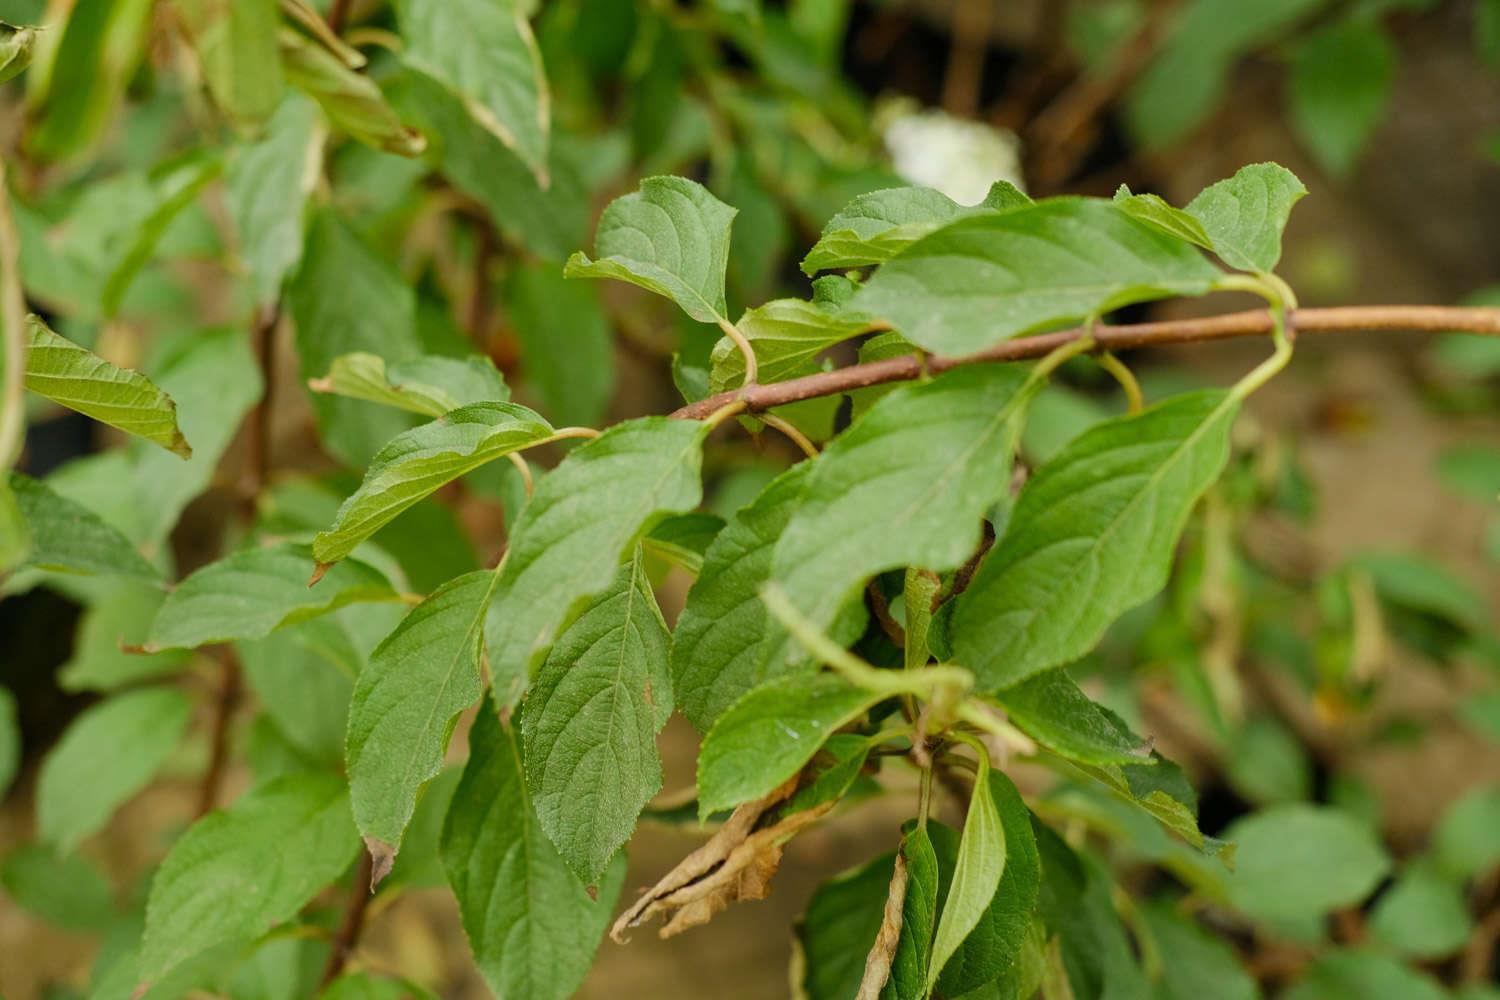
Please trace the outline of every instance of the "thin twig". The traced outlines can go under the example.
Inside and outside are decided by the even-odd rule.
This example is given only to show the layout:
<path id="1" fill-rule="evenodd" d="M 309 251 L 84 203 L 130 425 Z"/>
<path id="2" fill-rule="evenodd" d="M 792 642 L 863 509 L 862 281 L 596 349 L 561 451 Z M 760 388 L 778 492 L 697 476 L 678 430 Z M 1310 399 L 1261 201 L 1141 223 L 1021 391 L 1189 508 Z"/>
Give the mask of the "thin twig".
<path id="1" fill-rule="evenodd" d="M 869 386 L 917 379 L 967 365 L 1039 358 L 1091 332 L 1083 326 L 1049 333 L 1007 340 L 982 351 L 957 357 L 932 355 L 922 358 L 909 355 L 849 366 L 782 382 L 748 387 L 717 394 L 681 408 L 670 415 L 677 418 L 702 419 L 729 403 L 740 400 L 751 413 L 794 402 L 842 393 Z M 1297 333 L 1319 333 L 1394 330 L 1435 332 L 1456 331 L 1500 337 L 1500 308 L 1392 305 L 1298 309 L 1287 314 L 1288 329 Z M 1099 348 L 1111 351 L 1266 335 L 1275 328 L 1270 310 L 1255 309 L 1209 317 L 1112 326 L 1096 325 L 1093 330 Z"/>
<path id="2" fill-rule="evenodd" d="M 331 31 L 336 34 L 342 31 L 346 23 L 352 4 L 352 0 L 333 0 L 327 16 L 327 22 Z"/>
<path id="3" fill-rule="evenodd" d="M 201 817 L 215 808 L 227 763 L 230 722 L 240 698 L 241 672 L 237 658 L 229 646 L 222 648 L 222 676 L 220 688 L 212 706 L 213 714 L 210 725 L 210 759 L 201 782 L 195 816 Z"/>
<path id="4" fill-rule="evenodd" d="M 358 942 L 363 926 L 369 902 L 373 895 L 371 876 L 373 868 L 372 857 L 368 851 L 362 850 L 342 918 L 321 976 L 318 991 L 320 992 L 340 975 Z"/>
<path id="5" fill-rule="evenodd" d="M 257 311 L 252 328 L 252 347 L 256 354 L 263 387 L 261 396 L 247 419 L 244 431 L 246 453 L 241 485 L 241 490 L 247 509 L 253 513 L 257 498 L 267 485 L 271 463 L 271 431 L 275 365 L 275 333 L 281 313 L 280 302 L 263 304 Z"/>
<path id="6" fill-rule="evenodd" d="M 887 600 L 876 578 L 872 578 L 867 584 L 866 589 L 867 603 L 873 615 L 892 643 L 898 647 L 904 648 L 906 643 L 905 631 L 901 624 L 894 619 Z"/>

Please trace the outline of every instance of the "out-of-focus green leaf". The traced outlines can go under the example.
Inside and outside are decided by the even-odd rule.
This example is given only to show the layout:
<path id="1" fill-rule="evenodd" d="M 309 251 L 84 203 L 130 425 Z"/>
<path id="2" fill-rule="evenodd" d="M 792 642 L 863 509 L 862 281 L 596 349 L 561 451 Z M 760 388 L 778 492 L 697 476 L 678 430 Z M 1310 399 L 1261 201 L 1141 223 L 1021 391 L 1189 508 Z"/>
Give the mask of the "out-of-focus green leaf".
<path id="1" fill-rule="evenodd" d="M 1162 958 L 1162 976 L 1157 995 L 1160 1000 L 1197 1000 L 1209 996 L 1226 1000 L 1259 1000 L 1260 992 L 1255 980 L 1243 969 L 1235 952 L 1229 945 L 1166 903 L 1150 903 L 1140 908 L 1141 917 Z"/>
<path id="2" fill-rule="evenodd" d="M 1437 867 L 1451 878 L 1466 879 L 1482 875 L 1500 864 L 1500 786 L 1488 786 L 1472 790 L 1446 809 L 1432 835 L 1432 852 Z"/>
<path id="3" fill-rule="evenodd" d="M 53 847 L 38 844 L 20 848 L 8 855 L 0 866 L 0 881 L 10 899 L 24 911 L 56 927 L 84 933 L 100 933 L 119 918 L 112 888 L 103 873 L 91 862 L 79 854 L 60 855 Z"/>
<path id="4" fill-rule="evenodd" d="M 1333 808 L 1303 804 L 1282 804 L 1240 819 L 1225 832 L 1225 838 L 1236 843 L 1235 870 L 1229 881 L 1230 898 L 1239 909 L 1253 917 L 1274 922 L 1318 917 L 1336 908 L 1360 903 L 1387 873 L 1392 862 L 1372 828 L 1349 815 Z"/>
<path id="5" fill-rule="evenodd" d="M 282 28 L 279 35 L 281 57 L 287 81 L 306 93 L 319 103 L 332 123 L 352 137 L 377 149 L 403 156 L 419 156 L 428 144 L 420 132 L 404 124 L 371 77 L 352 69 L 326 48 L 287 28 Z"/>
<path id="6" fill-rule="evenodd" d="M 1234 733 L 1226 749 L 1226 775 L 1237 792 L 1251 802 L 1261 805 L 1305 800 L 1310 797 L 1313 779 L 1311 765 L 1302 746 L 1291 732 L 1268 716 L 1258 715 L 1246 719 Z"/>
<path id="7" fill-rule="evenodd" d="M 1326 171 L 1341 176 L 1349 172 L 1384 115 L 1396 67 L 1395 48 L 1377 22 L 1350 18 L 1301 39 L 1294 48 L 1290 82 L 1290 116 L 1293 127 L 1312 155 Z"/>
<path id="8" fill-rule="evenodd" d="M 113 317 L 118 311 L 133 281 L 150 259 L 168 228 L 180 213 L 190 205 L 207 185 L 220 175 L 223 163 L 218 156 L 207 153 L 189 153 L 153 170 L 150 177 L 153 199 L 150 211 L 134 231 L 115 267 L 109 274 L 102 291 L 101 306 L 105 317 Z"/>
<path id="9" fill-rule="evenodd" d="M 336 767 L 342 762 L 345 729 L 354 677 L 360 673 L 364 660 L 336 616 L 326 616 L 275 632 L 261 639 L 238 642 L 235 647 L 246 683 L 279 732 L 311 761 Z"/>
<path id="10" fill-rule="evenodd" d="M 37 27 L 21 26 L 0 22 L 0 84 L 20 74 L 30 64 L 38 33 Z"/>
<path id="11" fill-rule="evenodd" d="M 65 160 L 87 151 L 101 137 L 122 98 L 128 82 L 142 58 L 152 7 L 152 0 L 97 0 L 71 6 L 52 55 L 45 82 L 32 77 L 29 81 L 42 96 L 35 114 L 38 124 L 28 139 L 31 151 L 47 160 Z"/>
<path id="12" fill-rule="evenodd" d="M 44 483 L 19 473 L 10 473 L 9 487 L 25 520 L 32 544 L 25 562 L 43 569 L 88 575 L 102 574 L 134 577 L 155 581 L 162 576 L 119 531 L 86 507 L 58 495 Z"/>
<path id="13" fill-rule="evenodd" d="M 313 380 L 312 387 L 317 391 L 375 402 L 431 417 L 441 417 L 451 411 L 470 404 L 507 401 L 510 392 L 502 376 L 488 357 L 473 355 L 460 359 L 436 355 L 423 355 L 388 366 L 379 355 L 357 351 L 335 358 L 326 376 Z"/>
<path id="14" fill-rule="evenodd" d="M 236 126 L 250 131 L 261 126 L 270 119 L 281 99 L 283 80 L 277 34 L 280 21 L 277 0 L 174 0 L 173 5 L 197 56 L 204 78 L 218 106 Z"/>
<path id="15" fill-rule="evenodd" d="M 1371 915 L 1370 928 L 1372 936 L 1401 954 L 1417 960 L 1438 960 L 1461 949 L 1469 938 L 1473 927 L 1462 885 L 1445 878 L 1429 865 L 1419 861 L 1400 875 L 1393 886 L 1378 899 Z"/>
<path id="16" fill-rule="evenodd" d="M 405 43 L 402 60 L 450 88 L 477 122 L 520 156 L 544 187 L 548 184 L 547 157 L 550 126 L 550 97 L 541 60 L 523 5 L 511 0 L 401 0 L 398 7 L 402 37 Z"/>
<path id="17" fill-rule="evenodd" d="M 193 453 L 177 422 L 176 406 L 172 398 L 138 372 L 120 368 L 49 330 L 41 320 L 33 316 L 28 320 L 27 388 L 59 404 L 154 443 L 186 459 Z"/>
<path id="18" fill-rule="evenodd" d="M 19 769 L 21 757 L 22 742 L 15 700 L 9 689 L 0 687 L 0 802 L 4 799 Z"/>
<path id="19" fill-rule="evenodd" d="M 554 265 L 522 265 L 509 273 L 505 286 L 506 305 L 513 330 L 521 344 L 524 382 L 535 393 L 545 414 L 556 424 L 594 426 L 602 419 L 615 387 L 616 377 L 609 320 L 599 300 L 597 290 L 586 283 L 566 281 Z"/>
<path id="20" fill-rule="evenodd" d="M 1352 566 L 1368 574 L 1382 600 L 1411 611 L 1437 616 L 1467 630 L 1481 630 L 1488 618 L 1484 600 L 1469 584 L 1436 561 L 1421 555 L 1399 552 L 1367 551 L 1357 554 L 1351 561 Z"/>
<path id="21" fill-rule="evenodd" d="M 114 695 L 79 715 L 44 760 L 39 774 L 37 794 L 38 836 L 64 854 L 104 827 L 117 807 L 144 788 L 176 747 L 190 719 L 191 703 L 185 694 L 173 688 L 152 687 Z"/>
<path id="22" fill-rule="evenodd" d="M 347 784 L 337 775 L 306 772 L 275 779 L 249 792 L 227 809 L 201 817 L 176 841 L 155 875 L 147 904 L 139 974 L 144 983 L 154 982 L 183 962 L 218 943 L 247 942 L 294 915 L 320 890 L 346 870 L 358 852 L 358 839 L 350 814 Z"/>
<path id="23" fill-rule="evenodd" d="M 1376 997 L 1400 998 L 1404 1000 L 1445 1000 L 1447 992 L 1431 978 L 1408 967 L 1394 957 L 1370 950 L 1337 950 L 1321 956 L 1294 986 L 1282 995 L 1285 1000 L 1369 1000 Z"/>

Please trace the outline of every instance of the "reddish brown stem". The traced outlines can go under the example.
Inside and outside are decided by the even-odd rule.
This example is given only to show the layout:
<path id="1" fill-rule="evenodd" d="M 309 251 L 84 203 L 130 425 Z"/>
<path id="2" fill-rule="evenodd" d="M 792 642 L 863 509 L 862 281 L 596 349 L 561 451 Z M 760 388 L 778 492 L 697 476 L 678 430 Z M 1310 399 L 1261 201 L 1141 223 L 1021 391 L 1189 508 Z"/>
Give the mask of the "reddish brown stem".
<path id="1" fill-rule="evenodd" d="M 271 462 L 271 422 L 273 407 L 275 353 L 275 333 L 280 317 L 280 303 L 275 301 L 258 308 L 252 330 L 252 347 L 256 354 L 263 386 L 262 395 L 249 416 L 244 429 L 246 453 L 242 476 L 241 491 L 248 511 L 253 513 L 256 500 L 267 484 Z"/>
<path id="2" fill-rule="evenodd" d="M 331 31 L 335 34 L 340 33 L 346 24 L 349 12 L 352 5 L 352 0 L 333 0 L 327 16 L 327 23 Z"/>
<path id="3" fill-rule="evenodd" d="M 744 401 L 750 413 L 789 403 L 843 393 L 863 387 L 915 379 L 969 364 L 1016 361 L 1038 358 L 1090 332 L 1084 326 L 1007 340 L 977 353 L 954 357 L 931 355 L 924 358 L 905 356 L 855 365 L 773 384 L 755 385 L 714 395 L 679 409 L 670 416 L 701 420 L 732 401 Z M 1500 308 L 1393 305 L 1299 309 L 1288 315 L 1289 332 L 1312 333 L 1393 330 L 1438 332 L 1457 331 L 1500 337 Z M 1200 318 L 1112 326 L 1096 325 L 1093 332 L 1101 349 L 1112 351 L 1270 334 L 1273 324 L 1270 311 L 1258 309 Z"/>
<path id="4" fill-rule="evenodd" d="M 363 926 L 369 902 L 373 895 L 371 884 L 372 858 L 368 851 L 362 850 L 359 859 L 343 916 L 332 943 L 332 949 L 325 964 L 318 988 L 319 992 L 340 975 L 358 942 Z"/>
<path id="5" fill-rule="evenodd" d="M 210 725 L 210 760 L 203 776 L 195 815 L 200 817 L 215 809 L 227 762 L 230 721 L 240 698 L 241 680 L 240 668 L 234 653 L 224 646 L 222 660 L 223 669 L 221 685 L 213 706 L 213 715 Z"/>

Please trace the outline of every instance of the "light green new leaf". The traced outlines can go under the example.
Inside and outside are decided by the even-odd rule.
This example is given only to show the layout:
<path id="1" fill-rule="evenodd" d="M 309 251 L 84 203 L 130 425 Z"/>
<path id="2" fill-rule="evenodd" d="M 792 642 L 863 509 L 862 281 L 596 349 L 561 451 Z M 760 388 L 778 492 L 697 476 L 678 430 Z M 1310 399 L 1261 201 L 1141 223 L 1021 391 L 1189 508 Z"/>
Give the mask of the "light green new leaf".
<path id="1" fill-rule="evenodd" d="M 798 506 L 775 547 L 771 577 L 816 630 L 827 630 L 843 607 L 874 574 L 909 565 L 940 572 L 960 566 L 979 545 L 983 514 L 1008 490 L 1024 401 L 1019 392 L 1026 374 L 1016 366 L 978 365 L 954 370 L 924 384 L 903 387 L 882 398 L 849 429 L 835 438 L 811 469 Z M 764 648 L 771 676 L 783 671 L 781 664 L 807 659 L 783 629 L 775 628 Z"/>
<path id="2" fill-rule="evenodd" d="M 1065 668 L 1056 668 L 1033 676 L 997 693 L 994 698 L 1005 710 L 1011 722 L 1048 749 L 1072 760 L 1090 764 L 1140 764 L 1149 762 L 1149 751 L 1144 741 L 1129 730 L 1115 716 L 1090 699 L 1069 676 Z"/>
<path id="3" fill-rule="evenodd" d="M 691 318 L 707 323 L 728 324 L 724 287 L 732 221 L 738 211 L 721 202 L 698 183 L 679 177 L 650 177 L 642 180 L 638 191 L 616 199 L 603 211 L 596 233 L 596 260 L 576 251 L 566 263 L 566 277 L 604 277 L 627 281 L 674 300 Z"/>
<path id="4" fill-rule="evenodd" d="M 1293 50 L 1289 92 L 1290 125 L 1322 167 L 1333 175 L 1347 175 L 1385 113 L 1396 69 L 1397 55 L 1393 44 L 1375 19 L 1346 18 L 1301 39 Z"/>
<path id="5" fill-rule="evenodd" d="M 277 299 L 287 276 L 295 269 L 303 254 L 305 213 L 309 197 L 321 174 L 327 127 L 314 101 L 290 91 L 271 119 L 264 135 L 256 142 L 236 145 L 226 168 L 224 196 L 237 239 L 238 253 L 246 267 L 256 303 L 265 305 Z"/>
<path id="6" fill-rule="evenodd" d="M 746 311 L 736 326 L 753 347 L 757 362 L 759 383 L 769 384 L 817 371 L 816 358 L 822 352 L 869 329 L 870 319 L 855 313 L 832 311 L 822 303 L 795 299 L 778 299 Z M 743 355 L 731 340 L 723 337 L 712 351 L 709 391 L 715 393 L 739 387 L 744 382 L 745 368 Z"/>
<path id="7" fill-rule="evenodd" d="M 1377 886 L 1392 864 L 1374 829 L 1354 817 L 1335 808 L 1301 803 L 1278 805 L 1239 819 L 1223 835 L 1237 844 L 1235 869 L 1229 881 L 1230 898 L 1236 907 L 1254 918 L 1272 921 L 1318 918 L 1337 908 L 1358 904 Z"/>
<path id="8" fill-rule="evenodd" d="M 1221 391 L 1209 390 L 1179 395 L 1141 413 L 1098 424 L 1077 438 L 1026 482 L 1005 533 L 987 556 L 967 589 L 957 600 L 950 627 L 954 659 L 974 672 L 981 690 L 1003 688 L 1089 652 L 1116 616 L 1154 595 L 1165 583 L 1175 547 L 1193 504 L 1219 474 L 1228 457 L 1229 435 L 1239 400 Z"/>
<path id="9" fill-rule="evenodd" d="M 8 483 L 28 527 L 32 545 L 26 559 L 27 564 L 54 571 L 89 575 L 98 574 L 130 576 L 155 581 L 162 575 L 119 530 L 82 505 L 60 496 L 44 483 L 19 473 L 11 473 Z"/>
<path id="10" fill-rule="evenodd" d="M 530 1000 L 564 1000 L 576 990 L 587 973 L 624 881 L 624 854 L 617 854 L 593 893 L 572 874 L 541 828 L 530 800 L 514 731 L 502 723 L 492 703 L 486 700 L 469 735 L 470 756 L 448 812 L 441 839 L 442 856 L 476 963 L 490 988 L 499 997 L 524 997 Z"/>
<path id="11" fill-rule="evenodd" d="M 862 715 L 885 696 L 855 687 L 836 674 L 824 673 L 809 677 L 782 678 L 760 686 L 739 700 L 718 718 L 702 744 L 698 764 L 699 814 L 703 817 L 767 795 L 799 770 L 835 731 Z"/>
<path id="12" fill-rule="evenodd" d="M 1176 209 L 1155 195 L 1133 195 L 1123 185 L 1115 196 L 1115 203 L 1129 214 L 1168 233 L 1209 250 L 1231 267 L 1248 271 L 1271 272 L 1281 257 L 1281 237 L 1292 207 L 1307 191 L 1296 175 L 1272 162 L 1244 166 L 1232 177 L 1205 188 L 1185 209 Z"/>
<path id="13" fill-rule="evenodd" d="M 998 181 L 983 204 L 971 207 L 961 206 L 940 192 L 927 187 L 909 187 L 878 190 L 859 195 L 830 219 L 817 242 L 801 262 L 802 271 L 810 276 L 820 270 L 857 268 L 882 263 L 896 256 L 917 240 L 955 218 L 1030 205 L 1031 200 L 1011 184 Z"/>
<path id="14" fill-rule="evenodd" d="M 320 104 L 330 121 L 352 137 L 382 151 L 410 157 L 421 155 L 427 144 L 422 134 L 404 125 L 370 76 L 353 70 L 326 48 L 287 28 L 281 28 L 279 42 L 284 72 L 288 82 L 305 92 Z"/>
<path id="15" fill-rule="evenodd" d="M 440 82 L 461 99 L 469 114 L 529 165 L 542 187 L 548 186 L 547 159 L 550 122 L 550 97 L 539 51 L 527 19 L 525 5 L 514 0 L 403 0 L 397 5 L 402 38 L 405 43 L 402 60 Z"/>
<path id="16" fill-rule="evenodd" d="M 934 936 L 926 984 L 930 993 L 946 964 L 985 915 L 989 908 L 1007 863 L 1006 835 L 989 780 L 990 767 L 986 753 L 978 756 L 978 768 L 949 889 Z"/>
<path id="17" fill-rule="evenodd" d="M 147 905 L 139 973 L 146 983 L 154 982 L 183 962 L 218 943 L 247 942 L 296 914 L 310 899 L 349 868 L 360 846 L 350 814 L 347 786 L 340 776 L 304 771 L 277 778 L 247 793 L 226 810 L 212 812 L 195 822 L 173 845 L 154 877 Z"/>
<path id="18" fill-rule="evenodd" d="M 716 719 L 742 696 L 771 678 L 763 674 L 762 640 L 771 624 L 759 591 L 769 580 L 774 547 L 792 516 L 813 463 L 802 462 L 781 474 L 750 504 L 735 514 L 706 550 L 702 567 L 676 623 L 672 653 L 673 687 L 678 708 L 699 731 L 706 734 Z"/>
<path id="19" fill-rule="evenodd" d="M 472 403 L 395 437 L 372 458 L 360 488 L 342 503 L 332 525 L 314 538 L 313 551 L 320 564 L 330 564 L 346 557 L 355 547 L 391 520 L 445 484 L 495 459 L 548 440 L 554 429 L 536 413 L 515 403 Z"/>
<path id="20" fill-rule="evenodd" d="M 358 675 L 350 705 L 345 750 L 355 820 L 376 862 L 375 878 L 381 877 L 393 861 L 423 785 L 439 773 L 457 715 L 477 701 L 482 691 L 480 661 L 485 615 L 499 578 L 495 571 L 476 571 L 450 581 L 413 609 L 371 655 L 369 663 Z"/>
<path id="21" fill-rule="evenodd" d="M 468 404 L 507 401 L 510 394 L 503 377 L 488 357 L 473 355 L 460 359 L 436 355 L 423 355 L 387 366 L 382 356 L 365 352 L 355 352 L 334 358 L 326 376 L 312 381 L 309 385 L 316 391 L 371 401 L 436 418 Z"/>
<path id="22" fill-rule="evenodd" d="M 927 235 L 881 267 L 853 299 L 854 309 L 889 320 L 907 339 L 931 351 L 949 354 L 969 353 L 1049 324 L 1080 320 L 1131 303 L 1181 295 L 1202 295 L 1213 287 L 1220 273 L 1196 250 L 1135 219 L 1107 201 L 1063 197 L 1002 213 L 987 213 L 956 220 Z"/>
<path id="23" fill-rule="evenodd" d="M 296 344 L 302 376 L 308 380 L 325 375 L 338 357 L 353 352 L 373 352 L 392 364 L 420 356 L 421 346 L 417 335 L 415 297 L 406 280 L 352 229 L 348 222 L 331 208 L 316 210 L 308 227 L 304 260 L 287 290 L 287 301 L 296 326 Z M 317 394 L 311 397 L 325 447 L 352 466 L 364 466 L 379 449 L 413 423 L 407 415 L 360 400 Z"/>
<path id="24" fill-rule="evenodd" d="M 39 318 L 29 317 L 27 327 L 28 347 L 25 387 L 54 402 L 123 431 L 148 440 L 186 459 L 193 453 L 177 424 L 176 409 L 173 399 L 138 372 L 117 367 L 92 352 L 52 332 Z"/>
<path id="25" fill-rule="evenodd" d="M 38 836 L 66 854 L 106 825 L 116 809 L 146 786 L 177 745 L 191 716 L 191 701 L 178 689 L 157 687 L 134 690 L 111 697 L 80 714 L 45 758 L 40 769 L 37 792 Z"/>
<path id="26" fill-rule="evenodd" d="M 310 619 L 357 601 L 394 601 L 397 597 L 385 575 L 359 560 L 346 560 L 330 568 L 315 586 L 308 586 L 317 568 L 309 546 L 284 544 L 243 550 L 199 569 L 178 584 L 156 614 L 146 644 L 147 651 L 196 647 L 210 643 L 259 638 L 281 626 Z"/>
<path id="27" fill-rule="evenodd" d="M 588 885 L 596 882 L 633 832 L 639 812 L 662 785 L 661 762 L 654 738 L 672 709 L 668 661 L 671 637 L 657 607 L 639 548 L 634 558 L 621 567 L 613 583 L 559 636 L 532 685 L 521 714 L 527 782 L 541 826 L 573 872 Z"/>
<path id="28" fill-rule="evenodd" d="M 283 78 L 277 36 L 280 19 L 276 0 L 174 0 L 174 7 L 196 55 L 200 69 L 217 105 L 238 128 L 255 130 L 271 118 L 282 96 Z"/>
<path id="29" fill-rule="evenodd" d="M 19 26 L 0 22 L 0 84 L 15 77 L 29 65 L 38 36 L 38 29 L 30 26 Z"/>
<path id="30" fill-rule="evenodd" d="M 619 422 L 593 440 L 577 448 L 537 483 L 534 495 L 514 525 L 498 591 L 492 604 L 486 630 L 492 686 L 501 705 L 513 704 L 552 642 L 557 630 L 578 613 L 591 597 L 607 588 L 621 560 L 638 539 L 666 515 L 693 510 L 701 500 L 701 447 L 707 424 L 658 416 Z"/>
<path id="31" fill-rule="evenodd" d="M 21 738 L 15 700 L 8 688 L 0 687 L 0 799 L 3 799 L 18 771 L 21 757 Z"/>

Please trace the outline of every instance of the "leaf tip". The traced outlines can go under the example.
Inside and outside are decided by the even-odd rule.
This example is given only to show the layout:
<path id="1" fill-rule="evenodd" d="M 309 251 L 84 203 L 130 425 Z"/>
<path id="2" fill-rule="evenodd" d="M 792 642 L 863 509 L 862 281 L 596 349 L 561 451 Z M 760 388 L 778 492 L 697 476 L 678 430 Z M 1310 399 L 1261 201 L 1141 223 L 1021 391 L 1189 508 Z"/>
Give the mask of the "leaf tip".
<path id="1" fill-rule="evenodd" d="M 397 848 L 374 837 L 366 836 L 363 839 L 371 859 L 370 883 L 369 887 L 371 892 L 389 875 L 393 867 L 397 853 Z"/>
<path id="2" fill-rule="evenodd" d="M 309 590 L 322 580 L 334 563 L 318 561 L 315 565 L 314 569 L 307 583 Z"/>

